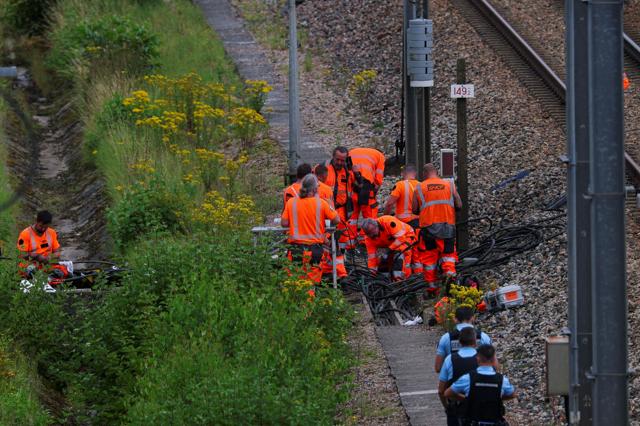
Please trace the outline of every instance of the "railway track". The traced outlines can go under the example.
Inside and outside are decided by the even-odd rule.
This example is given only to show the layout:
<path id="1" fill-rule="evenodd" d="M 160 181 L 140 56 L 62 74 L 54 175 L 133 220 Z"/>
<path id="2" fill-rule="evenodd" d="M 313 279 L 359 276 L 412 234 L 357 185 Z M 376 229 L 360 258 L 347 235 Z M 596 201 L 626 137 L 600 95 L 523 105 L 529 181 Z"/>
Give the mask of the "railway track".
<path id="1" fill-rule="evenodd" d="M 487 0 L 450 0 L 465 18 L 494 51 L 502 58 L 525 86 L 543 105 L 549 114 L 565 127 L 566 115 L 565 109 L 566 87 L 564 81 L 514 28 Z M 638 73 L 640 78 L 640 47 L 631 36 L 625 34 L 625 71 Z M 633 182 L 640 185 L 640 163 L 625 151 L 626 171 Z"/>

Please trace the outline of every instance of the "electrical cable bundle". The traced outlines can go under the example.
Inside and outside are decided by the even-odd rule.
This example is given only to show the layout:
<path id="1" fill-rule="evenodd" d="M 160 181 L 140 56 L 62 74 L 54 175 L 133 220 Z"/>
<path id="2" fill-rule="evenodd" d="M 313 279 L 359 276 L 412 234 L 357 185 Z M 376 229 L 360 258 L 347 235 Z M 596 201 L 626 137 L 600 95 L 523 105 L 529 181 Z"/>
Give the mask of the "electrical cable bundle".
<path id="1" fill-rule="evenodd" d="M 491 269 L 506 263 L 513 257 L 534 249 L 543 242 L 556 238 L 565 232 L 564 214 L 517 226 L 507 226 L 492 230 L 492 225 L 489 219 L 489 228 L 478 245 L 458 254 L 460 262 L 456 266 L 459 282 L 464 282 L 465 278 L 480 271 Z M 349 275 L 341 280 L 344 289 L 350 291 L 361 291 L 367 299 L 377 325 L 388 325 L 397 324 L 396 313 L 400 314 L 403 320 L 412 320 L 420 313 L 421 306 L 416 296 L 425 292 L 427 284 L 421 275 L 414 275 L 402 281 L 394 281 L 389 277 L 368 268 L 360 266 L 361 262 L 353 260 Z M 487 218 L 479 218 L 469 222 L 476 222 Z"/>

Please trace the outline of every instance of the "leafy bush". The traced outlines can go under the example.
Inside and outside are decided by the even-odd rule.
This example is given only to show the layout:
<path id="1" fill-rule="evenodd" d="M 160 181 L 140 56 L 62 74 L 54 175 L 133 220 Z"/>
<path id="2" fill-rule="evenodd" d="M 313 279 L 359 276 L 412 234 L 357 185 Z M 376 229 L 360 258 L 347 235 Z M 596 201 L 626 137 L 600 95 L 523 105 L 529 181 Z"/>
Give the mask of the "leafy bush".
<path id="1" fill-rule="evenodd" d="M 121 249 L 143 235 L 167 231 L 179 231 L 182 227 L 180 214 L 187 202 L 178 194 L 169 192 L 167 188 L 160 179 L 152 178 L 147 182 L 137 182 L 123 190 L 122 196 L 107 212 L 108 225 L 110 233 L 117 247 Z M 138 163 L 135 167 L 147 167 L 150 173 L 156 172 L 148 164 Z"/>
<path id="2" fill-rule="evenodd" d="M 32 35 L 41 34 L 47 29 L 49 13 L 57 0 L 5 0 L 0 5 L 0 19 L 5 23 L 13 30 L 21 34 Z"/>
<path id="3" fill-rule="evenodd" d="M 124 17 L 113 15 L 102 18 L 83 21 L 73 25 L 63 26 L 53 33 L 53 47 L 48 58 L 48 62 L 52 68 L 63 75 L 69 76 L 73 73 L 83 73 L 89 75 L 96 72 L 127 72 L 135 75 L 149 71 L 158 57 L 158 38 L 143 25 L 136 24 Z"/>

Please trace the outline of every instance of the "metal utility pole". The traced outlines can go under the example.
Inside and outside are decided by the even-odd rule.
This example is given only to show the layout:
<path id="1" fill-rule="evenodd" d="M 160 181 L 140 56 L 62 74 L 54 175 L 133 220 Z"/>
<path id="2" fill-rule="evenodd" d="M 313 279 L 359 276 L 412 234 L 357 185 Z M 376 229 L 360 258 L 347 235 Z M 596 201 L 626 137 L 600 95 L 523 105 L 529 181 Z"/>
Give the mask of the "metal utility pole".
<path id="1" fill-rule="evenodd" d="M 468 230 L 469 209 L 468 206 L 468 173 L 467 175 L 468 164 L 467 160 L 468 156 L 467 123 L 467 99 L 463 97 L 456 99 L 457 113 L 457 170 L 458 192 L 462 200 L 463 205 L 461 211 L 457 213 L 456 223 L 463 223 L 458 227 L 457 244 L 460 251 L 467 249 L 469 241 Z M 465 59 L 457 59 L 457 84 L 466 84 L 466 63 Z"/>
<path id="2" fill-rule="evenodd" d="M 593 341 L 593 365 L 590 377 L 593 378 L 593 423 L 597 425 L 628 425 L 628 415 L 626 261 L 625 244 L 623 98 L 622 78 L 623 72 L 623 41 L 622 20 L 623 0 L 589 0 L 588 6 L 589 118 L 591 223 L 591 254 Z"/>
<path id="3" fill-rule="evenodd" d="M 430 106 L 431 90 L 428 86 L 423 89 L 422 109 L 423 131 L 423 139 L 421 139 L 423 148 L 423 155 L 421 159 L 421 163 L 427 163 L 431 162 L 431 121 Z M 422 18 L 429 19 L 429 0 L 423 0 Z M 420 173 L 422 173 L 423 164 L 420 164 L 419 169 Z"/>
<path id="4" fill-rule="evenodd" d="M 589 65 L 587 40 L 588 36 L 587 3 L 580 0 L 565 0 L 567 85 L 567 116 L 568 190 L 567 194 L 568 216 L 568 251 L 569 305 L 570 355 L 569 423 L 573 425 L 591 425 L 593 421 L 592 410 L 592 382 L 588 377 L 593 360 L 592 347 L 592 328 L 591 307 L 592 303 L 591 256 L 591 222 L 589 194 Z"/>
<path id="5" fill-rule="evenodd" d="M 291 177 L 296 175 L 296 171 L 298 159 L 298 155 L 300 132 L 300 119 L 298 89 L 298 71 L 297 48 L 297 30 L 296 7 L 296 0 L 289 0 L 289 156 L 288 160 L 289 176 Z"/>
<path id="6" fill-rule="evenodd" d="M 419 168 L 418 160 L 417 137 L 416 108 L 417 106 L 415 91 L 410 85 L 411 80 L 408 71 L 408 62 L 409 60 L 406 47 L 403 53 L 404 59 L 404 64 L 403 77 L 405 80 L 405 132 L 407 141 L 406 146 L 406 164 L 414 164 Z M 403 34 L 404 45 L 407 43 L 407 34 L 410 20 L 415 19 L 416 15 L 415 5 L 408 0 L 404 0 L 404 11 Z M 421 177 L 420 168 L 417 175 Z"/>

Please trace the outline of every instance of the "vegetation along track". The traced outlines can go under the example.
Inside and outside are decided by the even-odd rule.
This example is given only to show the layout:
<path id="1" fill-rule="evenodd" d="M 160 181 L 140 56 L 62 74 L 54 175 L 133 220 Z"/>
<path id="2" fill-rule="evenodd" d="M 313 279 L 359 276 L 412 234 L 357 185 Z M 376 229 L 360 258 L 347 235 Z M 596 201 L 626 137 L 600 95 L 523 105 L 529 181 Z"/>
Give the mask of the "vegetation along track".
<path id="1" fill-rule="evenodd" d="M 533 95 L 540 100 L 550 115 L 564 126 L 566 117 L 565 108 L 566 87 L 564 82 L 558 75 L 500 13 L 486 0 L 451 0 L 478 33 L 501 57 Z M 631 62 L 635 65 L 634 72 L 640 72 L 640 53 L 640 49 L 630 36 L 625 34 L 625 69 L 630 69 Z M 625 151 L 625 160 L 627 172 L 636 183 L 640 183 L 640 164 Z"/>

